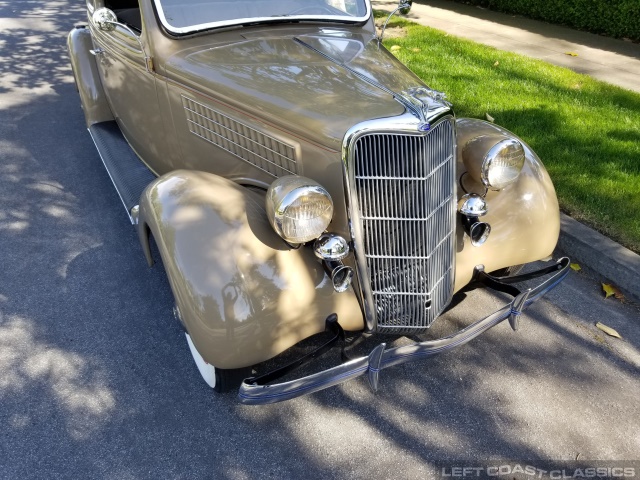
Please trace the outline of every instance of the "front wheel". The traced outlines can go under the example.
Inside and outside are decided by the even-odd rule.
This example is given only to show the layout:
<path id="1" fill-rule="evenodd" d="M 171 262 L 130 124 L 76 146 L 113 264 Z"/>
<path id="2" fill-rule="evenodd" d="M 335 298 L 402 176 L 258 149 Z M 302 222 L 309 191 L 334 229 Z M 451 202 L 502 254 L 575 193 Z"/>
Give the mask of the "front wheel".
<path id="1" fill-rule="evenodd" d="M 251 367 L 235 369 L 223 369 L 217 368 L 206 362 L 197 350 L 191 339 L 189 334 L 185 333 L 192 356 L 204 381 L 218 393 L 223 393 L 229 391 L 238 389 L 243 379 L 252 376 L 252 371 Z"/>

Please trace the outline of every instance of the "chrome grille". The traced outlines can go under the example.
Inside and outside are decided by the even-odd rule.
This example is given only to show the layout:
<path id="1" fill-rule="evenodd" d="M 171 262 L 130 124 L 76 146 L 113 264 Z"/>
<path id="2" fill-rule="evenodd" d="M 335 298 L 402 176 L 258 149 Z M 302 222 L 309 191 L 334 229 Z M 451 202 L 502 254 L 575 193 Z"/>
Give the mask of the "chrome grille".
<path id="1" fill-rule="evenodd" d="M 454 136 L 452 120 L 446 118 L 425 135 L 368 133 L 358 138 L 350 149 L 350 172 L 352 211 L 360 225 L 361 238 L 356 238 L 357 245 L 356 252 L 360 265 L 365 264 L 369 283 L 361 280 L 366 305 L 370 305 L 367 315 L 375 315 L 376 331 L 399 334 L 416 333 L 427 328 L 449 303 L 453 292 L 454 269 L 455 171 Z"/>
<path id="2" fill-rule="evenodd" d="M 294 147 L 234 120 L 227 116 L 187 97 L 182 96 L 183 104 L 190 132 L 208 142 L 219 147 L 274 177 L 294 174 L 298 173 Z"/>

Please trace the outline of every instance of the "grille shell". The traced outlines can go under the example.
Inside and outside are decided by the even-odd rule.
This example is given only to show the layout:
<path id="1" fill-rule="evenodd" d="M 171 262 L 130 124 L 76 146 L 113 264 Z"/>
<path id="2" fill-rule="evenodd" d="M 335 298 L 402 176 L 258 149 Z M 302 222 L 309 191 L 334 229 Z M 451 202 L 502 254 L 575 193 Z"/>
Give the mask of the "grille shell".
<path id="1" fill-rule="evenodd" d="M 454 120 L 448 116 L 425 133 L 411 132 L 365 131 L 349 141 L 346 159 L 350 212 L 354 233 L 355 251 L 368 326 L 377 332 L 399 334 L 418 333 L 427 329 L 450 302 L 453 292 L 455 251 L 455 145 Z"/>

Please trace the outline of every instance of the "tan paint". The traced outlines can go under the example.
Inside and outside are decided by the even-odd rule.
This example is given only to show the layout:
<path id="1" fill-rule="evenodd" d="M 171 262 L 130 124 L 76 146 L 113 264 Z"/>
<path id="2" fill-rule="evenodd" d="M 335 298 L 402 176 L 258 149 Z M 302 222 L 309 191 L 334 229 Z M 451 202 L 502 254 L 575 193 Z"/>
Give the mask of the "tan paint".
<path id="1" fill-rule="evenodd" d="M 486 196 L 489 212 L 481 219 L 492 226 L 490 237 L 481 247 L 472 247 L 458 220 L 457 237 L 456 270 L 455 290 L 462 288 L 470 281 L 475 266 L 482 264 L 488 272 L 509 266 L 527 263 L 545 258 L 551 255 L 556 245 L 560 231 L 559 208 L 553 185 L 545 168 L 532 150 L 521 140 L 525 149 L 526 161 L 518 180 L 513 184 L 500 191 L 489 191 Z M 499 126 L 478 120 L 465 118 L 457 120 L 458 163 L 457 161 L 458 178 L 466 171 L 462 158 L 462 151 L 467 142 L 480 135 L 503 135 L 516 136 Z M 480 194 L 484 192 L 484 187 L 479 183 L 468 180 L 470 176 L 465 176 L 464 186 L 469 190 Z M 463 188 L 458 188 L 459 197 L 464 195 Z"/>
<path id="2" fill-rule="evenodd" d="M 143 47 L 147 50 L 144 29 L 139 38 L 141 45 L 132 32 L 120 26 L 109 32 L 101 31 L 90 22 L 90 28 L 94 46 L 105 51 L 95 58 L 102 85 L 104 85 L 108 101 L 123 134 L 138 156 L 156 173 L 167 164 L 167 136 L 165 132 L 161 104 L 158 100 L 155 75 L 147 69 Z"/>
<path id="3" fill-rule="evenodd" d="M 183 321 L 196 347 L 205 360 L 219 368 L 236 368 L 255 364 L 270 358 L 305 338 L 324 330 L 325 317 L 337 312 L 341 325 L 348 330 L 360 330 L 363 326 L 362 314 L 353 290 L 340 294 L 334 292 L 329 279 L 309 248 L 292 249 L 275 234 L 267 220 L 262 196 L 218 176 L 202 172 L 179 170 L 158 179 L 147 188 L 140 202 L 139 230 L 144 245 L 148 226 L 156 241 Z"/>
<path id="4" fill-rule="evenodd" d="M 378 47 L 377 41 L 368 35 L 353 35 L 348 39 L 318 34 L 312 37 L 301 35 L 299 30 L 282 30 L 281 36 L 246 39 L 239 35 L 234 39 L 228 38 L 224 44 L 210 43 L 178 53 L 167 60 L 166 66 L 168 78 L 178 83 L 196 89 L 207 96 L 250 113 L 257 118 L 268 118 L 278 123 L 281 129 L 338 151 L 346 131 L 355 124 L 368 119 L 401 114 L 404 109 L 391 95 L 358 79 L 353 74 L 314 51 L 295 42 L 298 38 L 339 60 L 343 61 L 331 47 L 332 43 L 349 41 L 354 44 L 353 50 L 358 53 L 349 63 L 385 84 L 390 84 L 398 91 L 423 84 L 394 58 Z"/>
<path id="5" fill-rule="evenodd" d="M 362 312 L 352 291 L 336 295 L 321 267 L 307 247 L 291 251 L 272 230 L 265 216 L 262 197 L 225 179 L 242 179 L 242 183 L 267 185 L 274 179 L 250 164 L 192 135 L 187 126 L 182 101 L 184 95 L 237 121 L 296 148 L 300 174 L 318 180 L 334 198 L 335 214 L 329 230 L 349 238 L 340 150 L 345 131 L 363 120 L 402 114 L 405 109 L 388 94 L 365 83 L 341 67 L 293 41 L 297 37 L 396 91 L 424 84 L 374 41 L 372 20 L 363 26 L 331 26 L 352 45 L 342 53 L 331 48 L 331 38 L 318 25 L 256 27 L 230 30 L 182 39 L 171 38 L 159 30 L 150 1 L 142 0 L 143 44 L 153 58 L 154 72 L 147 72 L 133 42 L 125 60 L 151 95 L 140 96 L 137 89 L 121 86 L 118 92 L 119 111 L 135 104 L 137 117 L 119 119 L 128 138 L 146 138 L 147 150 L 137 149 L 146 163 L 158 174 L 166 174 L 147 188 L 140 203 L 140 237 L 146 249 L 147 226 L 157 241 L 182 318 L 200 354 L 219 368 L 237 368 L 267 360 L 295 343 L 323 329 L 326 316 L 336 311 L 345 330 L 360 330 L 363 326 Z M 489 213 L 483 219 L 492 225 L 492 235 L 482 247 L 472 247 L 460 227 L 457 231 L 456 291 L 468 283 L 476 265 L 483 264 L 488 271 L 544 258 L 552 253 L 559 234 L 559 213 L 554 190 L 546 172 L 533 152 L 525 145 L 527 160 L 520 179 L 504 191 L 488 193 Z M 480 134 L 505 134 L 498 126 L 463 118 L 457 122 L 458 156 L 468 141 Z M 78 64 L 87 92 L 97 89 L 95 66 L 73 54 L 74 70 Z M 482 193 L 482 186 L 471 182 L 466 188 Z M 91 96 L 81 95 L 85 109 L 91 105 Z M 458 158 L 458 176 L 466 169 Z"/>
<path id="6" fill-rule="evenodd" d="M 71 64 L 85 117 L 87 127 L 100 122 L 113 120 L 114 118 L 108 104 L 95 62 L 95 58 L 90 52 L 93 47 L 90 31 L 86 28 L 75 28 L 68 34 L 67 43 Z"/>

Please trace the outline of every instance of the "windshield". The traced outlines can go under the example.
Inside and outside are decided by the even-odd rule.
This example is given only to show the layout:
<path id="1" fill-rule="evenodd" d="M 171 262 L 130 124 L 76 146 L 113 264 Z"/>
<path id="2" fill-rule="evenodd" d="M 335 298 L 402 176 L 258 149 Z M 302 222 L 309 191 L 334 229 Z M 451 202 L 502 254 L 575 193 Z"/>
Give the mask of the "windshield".
<path id="1" fill-rule="evenodd" d="M 362 22 L 369 18 L 370 10 L 369 0 L 154 0 L 161 20 L 165 28 L 171 32 L 179 34 L 189 33 L 205 29 L 242 24 L 281 21 L 319 21 Z"/>

